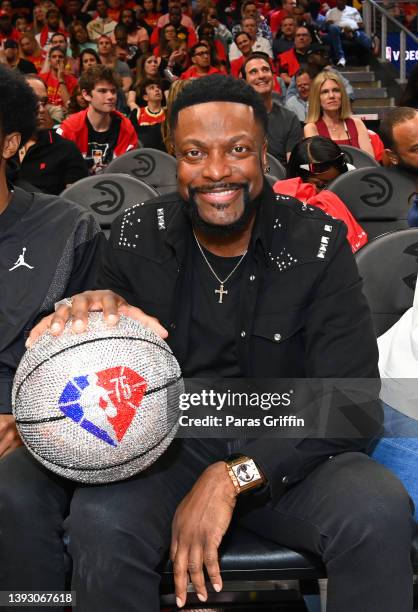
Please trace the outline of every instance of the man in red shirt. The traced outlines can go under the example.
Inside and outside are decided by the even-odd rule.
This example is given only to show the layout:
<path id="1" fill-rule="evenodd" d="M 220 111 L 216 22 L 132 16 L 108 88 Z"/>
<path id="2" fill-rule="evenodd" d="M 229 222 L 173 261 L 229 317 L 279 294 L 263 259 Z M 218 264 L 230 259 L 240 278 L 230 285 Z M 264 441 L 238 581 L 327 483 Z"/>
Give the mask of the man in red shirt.
<path id="1" fill-rule="evenodd" d="M 138 146 L 138 138 L 134 128 L 129 120 L 116 110 L 117 90 L 120 85 L 118 77 L 111 68 L 101 65 L 96 65 L 87 70 L 80 79 L 79 85 L 83 96 L 89 104 L 88 108 L 69 116 L 61 125 L 57 132 L 64 137 L 75 142 L 86 161 L 89 168 L 90 174 L 98 174 L 116 157 Z"/>
<path id="2" fill-rule="evenodd" d="M 55 46 L 50 49 L 48 56 L 50 68 L 49 72 L 41 73 L 40 76 L 45 83 L 47 90 L 48 100 L 51 105 L 66 107 L 72 93 L 77 85 L 77 79 L 71 75 L 65 73 L 65 55 L 60 46 Z"/>
<path id="3" fill-rule="evenodd" d="M 297 5 L 297 0 L 282 0 L 282 8 L 275 11 L 271 14 L 270 21 L 270 26 L 273 36 L 280 29 L 282 21 L 286 17 L 293 17 L 293 12 Z"/>
<path id="4" fill-rule="evenodd" d="M 301 67 L 301 63 L 305 63 L 305 56 L 308 49 L 312 42 L 311 34 L 308 28 L 304 26 L 296 28 L 295 39 L 295 47 L 283 53 L 279 54 L 278 58 L 280 75 L 288 86 L 291 79 Z"/>
<path id="5" fill-rule="evenodd" d="M 221 72 L 222 71 L 210 65 L 210 52 L 208 47 L 203 43 L 198 43 L 193 46 L 190 52 L 190 57 L 192 66 L 183 72 L 180 78 L 184 80 L 194 78 L 198 78 Z"/>

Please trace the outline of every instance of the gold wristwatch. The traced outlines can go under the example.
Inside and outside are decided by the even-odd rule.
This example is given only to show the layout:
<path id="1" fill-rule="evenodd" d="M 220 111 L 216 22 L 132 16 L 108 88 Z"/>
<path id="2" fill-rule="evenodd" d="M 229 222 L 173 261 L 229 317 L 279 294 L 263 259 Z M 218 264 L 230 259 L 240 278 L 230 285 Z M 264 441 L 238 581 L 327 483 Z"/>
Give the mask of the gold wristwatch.
<path id="1" fill-rule="evenodd" d="M 241 455 L 234 455 L 225 460 L 227 470 L 238 495 L 246 491 L 260 487 L 266 484 L 266 479 L 254 461 L 254 460 L 247 456 Z"/>

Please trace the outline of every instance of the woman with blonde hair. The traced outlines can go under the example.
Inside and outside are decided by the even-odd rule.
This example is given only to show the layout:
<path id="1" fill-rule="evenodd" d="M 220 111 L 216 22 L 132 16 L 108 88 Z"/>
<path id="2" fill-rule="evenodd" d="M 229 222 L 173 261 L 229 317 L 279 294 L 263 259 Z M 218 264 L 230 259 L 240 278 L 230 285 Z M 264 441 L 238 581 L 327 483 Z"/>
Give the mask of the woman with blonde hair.
<path id="1" fill-rule="evenodd" d="M 362 120 L 352 116 L 349 100 L 340 76 L 335 71 L 323 71 L 317 75 L 311 86 L 308 104 L 308 111 L 307 120 L 304 130 L 305 137 L 315 136 L 319 135 L 330 139 L 340 145 L 349 145 L 361 149 L 374 156 L 374 152 L 367 129 Z"/>

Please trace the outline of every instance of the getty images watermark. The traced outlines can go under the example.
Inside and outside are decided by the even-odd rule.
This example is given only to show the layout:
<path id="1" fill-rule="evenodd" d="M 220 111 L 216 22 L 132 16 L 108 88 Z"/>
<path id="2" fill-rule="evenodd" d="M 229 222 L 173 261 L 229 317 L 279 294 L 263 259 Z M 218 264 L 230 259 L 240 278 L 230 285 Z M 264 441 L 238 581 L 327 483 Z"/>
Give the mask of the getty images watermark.
<path id="1" fill-rule="evenodd" d="M 293 414 L 263 414 L 259 416 L 254 415 L 255 410 L 269 411 L 278 408 L 287 408 L 291 406 L 294 391 L 291 389 L 283 393 L 273 392 L 240 392 L 229 390 L 222 392 L 218 392 L 211 389 L 203 389 L 197 392 L 187 393 L 181 393 L 179 407 L 184 413 L 192 409 L 193 414 L 181 414 L 179 420 L 180 427 L 194 427 L 239 428 L 244 427 L 248 428 L 271 427 L 304 427 L 305 421 Z M 195 416 L 194 412 L 196 408 L 207 409 L 207 414 Z M 209 412 L 214 411 L 218 413 L 222 411 L 232 411 L 234 414 L 210 414 Z M 237 415 L 237 409 L 241 411 L 251 411 L 249 416 L 242 414 Z"/>

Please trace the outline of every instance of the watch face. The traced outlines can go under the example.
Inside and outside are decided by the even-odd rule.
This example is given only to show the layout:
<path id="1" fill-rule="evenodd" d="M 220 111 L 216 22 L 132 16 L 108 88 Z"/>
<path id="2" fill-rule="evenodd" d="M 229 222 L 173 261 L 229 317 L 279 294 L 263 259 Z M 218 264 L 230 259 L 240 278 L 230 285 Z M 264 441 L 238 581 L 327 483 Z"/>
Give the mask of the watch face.
<path id="1" fill-rule="evenodd" d="M 260 478 L 259 473 L 254 463 L 245 462 L 233 467 L 233 470 L 240 484 L 246 484 L 251 482 Z"/>

